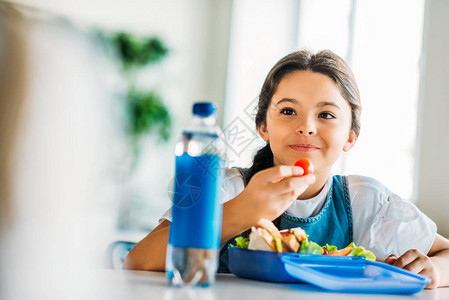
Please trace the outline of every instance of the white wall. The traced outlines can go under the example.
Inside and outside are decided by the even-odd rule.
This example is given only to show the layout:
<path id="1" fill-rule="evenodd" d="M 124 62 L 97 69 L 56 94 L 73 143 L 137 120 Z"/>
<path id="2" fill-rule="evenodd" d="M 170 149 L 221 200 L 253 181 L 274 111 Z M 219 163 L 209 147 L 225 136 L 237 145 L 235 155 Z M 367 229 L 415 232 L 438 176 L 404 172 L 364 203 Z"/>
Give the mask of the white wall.
<path id="1" fill-rule="evenodd" d="M 57 16 L 62 16 L 79 29 L 88 29 L 97 28 L 109 31 L 127 31 L 137 34 L 160 37 L 169 49 L 169 53 L 159 65 L 146 67 L 142 80 L 144 88 L 157 91 L 162 97 L 172 116 L 173 122 L 172 139 L 165 144 L 158 143 L 156 138 L 150 137 L 144 141 L 143 153 L 137 167 L 131 174 L 119 166 L 128 160 L 123 158 L 125 149 L 117 151 L 117 144 L 110 148 L 118 162 L 111 169 L 115 176 L 116 184 L 120 186 L 121 214 L 120 225 L 127 226 L 127 220 L 133 220 L 147 231 L 157 225 L 157 220 L 170 205 L 167 189 L 174 172 L 174 156 L 173 145 L 182 128 L 189 122 L 192 103 L 198 100 L 208 100 L 216 102 L 219 108 L 218 121 L 221 125 L 223 119 L 230 15 L 232 0 L 174 0 L 169 2 L 161 0 L 143 1 L 101 1 L 65 1 L 43 0 L 39 1 L 25 0 L 14 0 L 14 2 L 29 8 L 51 13 Z M 111 87 L 118 93 L 123 92 L 117 84 Z M 124 138 L 117 133 L 116 139 Z M 115 129 L 121 130 L 118 124 Z"/>
<path id="2" fill-rule="evenodd" d="M 217 102 L 220 109 L 218 119 L 222 123 L 228 46 L 230 14 L 232 4 L 232 0 L 138 0 L 131 1 L 123 0 L 81 0 L 76 2 L 69 0 L 10 0 L 10 2 L 21 5 L 26 8 L 36 9 L 65 17 L 69 20 L 86 27 L 98 26 L 100 28 L 111 30 L 127 30 L 137 34 L 160 36 L 171 50 L 170 61 L 164 67 L 167 73 L 175 74 L 174 77 L 166 78 L 169 82 L 165 86 L 164 92 L 170 91 L 167 97 L 173 106 L 175 117 L 183 122 L 188 116 L 185 110 L 194 100 L 205 99 Z"/>
<path id="3" fill-rule="evenodd" d="M 418 113 L 418 135 L 417 139 L 418 159 L 418 166 L 415 178 L 417 189 L 417 205 L 437 223 L 439 232 L 449 238 L 449 113 L 449 17 L 449 1 L 441 0 L 427 0 L 424 30 L 423 51 L 421 65 L 421 84 L 420 101 Z"/>

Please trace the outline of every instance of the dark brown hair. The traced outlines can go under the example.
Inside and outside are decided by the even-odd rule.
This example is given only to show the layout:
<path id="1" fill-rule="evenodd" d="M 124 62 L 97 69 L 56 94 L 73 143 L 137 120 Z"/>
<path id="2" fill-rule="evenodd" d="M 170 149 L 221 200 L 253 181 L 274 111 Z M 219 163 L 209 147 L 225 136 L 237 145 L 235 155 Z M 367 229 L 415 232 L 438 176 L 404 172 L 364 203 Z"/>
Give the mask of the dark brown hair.
<path id="1" fill-rule="evenodd" d="M 272 97 L 276 90 L 281 80 L 288 74 L 295 71 L 310 71 L 323 74 L 332 79 L 339 89 L 341 96 L 350 104 L 352 120 L 351 128 L 358 138 L 360 131 L 360 123 L 361 107 L 359 90 L 354 76 L 351 70 L 344 60 L 330 50 L 324 50 L 315 54 L 306 50 L 292 53 L 281 59 L 271 70 L 267 76 L 263 85 L 259 96 L 258 109 L 255 120 L 256 128 L 266 123 L 267 112 L 270 105 Z M 248 170 L 247 183 L 253 175 L 259 171 L 267 168 L 273 166 L 273 155 L 269 143 L 257 152 L 254 158 L 252 167 Z"/>

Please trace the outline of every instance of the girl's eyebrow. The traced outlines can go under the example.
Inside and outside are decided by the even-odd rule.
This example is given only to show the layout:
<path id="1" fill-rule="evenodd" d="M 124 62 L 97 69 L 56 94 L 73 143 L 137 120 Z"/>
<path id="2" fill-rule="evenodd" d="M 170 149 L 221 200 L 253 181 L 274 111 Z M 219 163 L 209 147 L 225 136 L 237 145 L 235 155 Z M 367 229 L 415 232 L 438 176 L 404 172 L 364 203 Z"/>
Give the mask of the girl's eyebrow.
<path id="1" fill-rule="evenodd" d="M 331 106 L 335 107 L 340 110 L 342 109 L 334 102 L 327 101 L 323 101 L 319 103 L 318 102 L 317 107 Z M 289 98 L 284 98 L 282 99 L 275 104 L 278 105 L 284 102 L 287 102 L 292 103 L 297 105 L 301 105 L 300 104 L 297 100 Z"/>
<path id="2" fill-rule="evenodd" d="M 282 99 L 275 104 L 277 105 L 284 102 L 289 102 L 295 104 L 299 104 L 299 102 L 297 100 L 289 98 L 284 98 Z"/>
<path id="3" fill-rule="evenodd" d="M 319 103 L 318 102 L 317 107 L 332 106 L 335 107 L 340 110 L 342 109 L 334 102 L 324 101 Z"/>

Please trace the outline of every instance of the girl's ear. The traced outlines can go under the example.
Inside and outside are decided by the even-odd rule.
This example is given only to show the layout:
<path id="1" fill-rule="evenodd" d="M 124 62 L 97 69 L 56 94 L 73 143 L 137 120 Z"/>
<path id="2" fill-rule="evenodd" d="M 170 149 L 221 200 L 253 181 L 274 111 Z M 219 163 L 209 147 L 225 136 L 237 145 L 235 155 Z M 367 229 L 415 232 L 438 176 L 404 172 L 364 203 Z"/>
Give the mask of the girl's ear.
<path id="1" fill-rule="evenodd" d="M 348 139 L 345 144 L 342 151 L 347 152 L 352 149 L 352 148 L 355 144 L 357 140 L 357 137 L 354 131 L 351 128 Z"/>
<path id="2" fill-rule="evenodd" d="M 265 142 L 268 142 L 269 140 L 269 136 L 266 126 L 266 122 L 263 122 L 258 128 L 259 135 L 260 135 Z"/>

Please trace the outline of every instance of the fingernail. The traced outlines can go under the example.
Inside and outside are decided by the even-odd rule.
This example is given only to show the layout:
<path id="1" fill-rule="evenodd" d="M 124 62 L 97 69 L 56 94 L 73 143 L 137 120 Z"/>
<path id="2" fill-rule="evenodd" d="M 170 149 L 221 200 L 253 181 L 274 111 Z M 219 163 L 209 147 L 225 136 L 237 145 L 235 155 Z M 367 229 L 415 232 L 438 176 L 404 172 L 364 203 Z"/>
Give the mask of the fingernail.
<path id="1" fill-rule="evenodd" d="M 293 170 L 293 176 L 301 176 L 303 173 L 303 169 L 299 167 L 295 166 L 294 165 L 292 172 Z"/>

